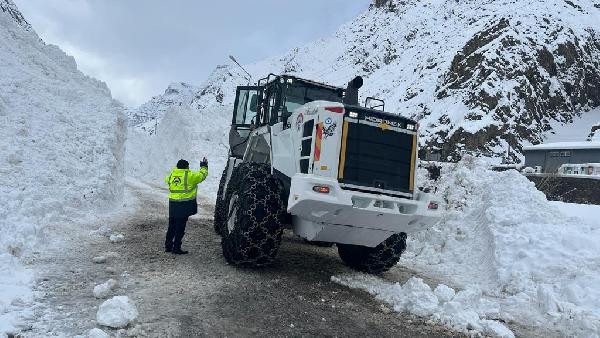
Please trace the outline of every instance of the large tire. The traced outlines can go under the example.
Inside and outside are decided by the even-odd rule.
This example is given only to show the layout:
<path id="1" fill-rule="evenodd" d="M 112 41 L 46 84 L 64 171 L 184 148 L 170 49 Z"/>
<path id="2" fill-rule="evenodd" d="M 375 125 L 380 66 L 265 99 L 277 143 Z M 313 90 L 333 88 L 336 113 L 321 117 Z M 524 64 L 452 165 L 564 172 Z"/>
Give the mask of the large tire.
<path id="1" fill-rule="evenodd" d="M 226 225 L 229 202 L 232 192 L 238 191 L 240 182 L 243 178 L 243 174 L 247 172 L 249 163 L 242 163 L 233 169 L 233 170 L 226 189 L 225 188 L 226 177 L 228 168 L 226 166 L 220 181 L 219 190 L 215 206 L 214 223 L 214 231 L 222 237 L 227 234 L 227 227 Z"/>
<path id="2" fill-rule="evenodd" d="M 224 228 L 223 223 L 225 222 L 225 218 L 227 214 L 227 203 L 225 203 L 224 198 L 225 193 L 224 191 L 226 179 L 227 177 L 228 165 L 226 165 L 221 177 L 218 190 L 215 206 L 213 222 L 215 232 L 220 236 L 224 236 L 225 233 L 223 231 Z"/>
<path id="3" fill-rule="evenodd" d="M 232 176 L 231 180 L 234 184 L 228 187 L 226 197 L 228 204 L 228 211 L 225 223 L 225 235 L 222 240 L 223 255 L 228 263 L 245 267 L 260 267 L 272 263 L 280 246 L 285 217 L 285 209 L 282 197 L 282 187 L 278 180 L 271 175 L 269 165 L 249 163 L 237 167 Z"/>
<path id="4" fill-rule="evenodd" d="M 393 235 L 377 246 L 373 248 L 357 245 L 337 244 L 339 255 L 346 265 L 356 270 L 368 273 L 375 274 L 384 272 L 396 265 L 400 258 L 406 247 L 406 233 L 400 233 Z"/>

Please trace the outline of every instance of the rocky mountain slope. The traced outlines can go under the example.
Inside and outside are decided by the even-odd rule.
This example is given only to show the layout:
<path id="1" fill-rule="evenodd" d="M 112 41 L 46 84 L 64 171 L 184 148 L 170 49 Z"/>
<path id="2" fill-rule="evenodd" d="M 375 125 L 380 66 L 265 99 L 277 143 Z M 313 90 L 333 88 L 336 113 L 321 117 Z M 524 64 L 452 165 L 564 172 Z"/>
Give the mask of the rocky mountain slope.
<path id="1" fill-rule="evenodd" d="M 12 21 L 21 26 L 24 30 L 29 31 L 32 29 L 31 26 L 24 17 L 17 7 L 12 1 L 8 0 L 0 0 L 0 10 L 8 16 L 12 18 Z"/>
<path id="2" fill-rule="evenodd" d="M 600 2 L 584 0 L 479 0 L 376 0 L 366 12 L 340 28 L 331 36 L 294 49 L 284 55 L 246 66 L 255 80 L 271 72 L 293 74 L 341 86 L 356 75 L 366 77 L 361 97 L 375 96 L 386 100 L 386 110 L 419 119 L 423 144 L 429 151 L 440 152 L 443 158 L 457 158 L 464 149 L 498 156 L 510 149 L 516 150 L 511 156 L 518 159 L 522 144 L 542 142 L 553 126 L 570 123 L 574 118 L 600 105 Z M 222 108 L 229 112 L 234 98 L 234 86 L 246 83 L 236 66 L 219 66 L 192 99 L 192 106 L 201 112 L 207 108 Z M 225 127 L 230 117 L 222 118 Z"/>

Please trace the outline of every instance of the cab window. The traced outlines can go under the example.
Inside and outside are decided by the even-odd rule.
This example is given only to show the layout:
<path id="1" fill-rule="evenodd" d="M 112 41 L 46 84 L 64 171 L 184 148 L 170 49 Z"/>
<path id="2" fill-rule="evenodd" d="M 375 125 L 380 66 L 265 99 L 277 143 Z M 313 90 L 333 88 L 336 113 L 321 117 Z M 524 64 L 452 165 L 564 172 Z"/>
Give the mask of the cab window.
<path id="1" fill-rule="evenodd" d="M 250 125 L 256 122 L 256 118 L 258 107 L 258 101 L 259 89 L 256 87 L 242 87 L 238 88 L 238 92 L 236 96 L 235 107 L 235 111 L 233 124 L 238 125 Z"/>

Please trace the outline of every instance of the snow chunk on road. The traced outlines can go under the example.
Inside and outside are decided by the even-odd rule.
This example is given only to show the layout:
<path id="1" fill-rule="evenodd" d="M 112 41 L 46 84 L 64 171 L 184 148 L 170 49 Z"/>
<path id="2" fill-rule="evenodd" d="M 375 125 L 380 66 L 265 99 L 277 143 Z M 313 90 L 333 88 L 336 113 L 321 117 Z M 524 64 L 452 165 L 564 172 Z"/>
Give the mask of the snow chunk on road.
<path id="1" fill-rule="evenodd" d="M 87 335 L 87 338 L 108 338 L 110 337 L 109 334 L 108 334 L 102 330 L 97 328 L 94 328 L 90 330 Z"/>
<path id="2" fill-rule="evenodd" d="M 109 279 L 108 281 L 102 284 L 96 285 L 93 290 L 94 297 L 98 299 L 105 298 L 107 297 L 112 290 L 116 287 L 117 283 L 114 279 Z"/>
<path id="3" fill-rule="evenodd" d="M 124 235 L 120 234 L 114 234 L 110 235 L 110 238 L 109 238 L 112 243 L 118 243 L 124 241 L 125 238 Z"/>
<path id="4" fill-rule="evenodd" d="M 363 290 L 373 294 L 376 298 L 389 304 L 398 312 L 407 312 L 422 317 L 426 317 L 459 331 L 472 333 L 475 331 L 485 335 L 489 335 L 497 337 L 514 337 L 512 331 L 499 322 L 487 318 L 498 313 L 497 305 L 483 299 L 480 290 L 474 289 L 463 290 L 457 293 L 451 288 L 442 284 L 432 290 L 421 278 L 412 277 L 403 286 L 399 283 L 391 283 L 374 276 L 356 273 L 348 275 L 332 276 L 331 281 L 350 287 Z"/>
<path id="5" fill-rule="evenodd" d="M 93 262 L 97 264 L 102 264 L 106 262 L 107 260 L 106 256 L 97 256 L 92 259 Z"/>
<path id="6" fill-rule="evenodd" d="M 126 296 L 116 296 L 101 304 L 97 313 L 97 320 L 98 324 L 114 328 L 124 328 L 138 318 L 138 312 L 133 302 Z"/>
<path id="7" fill-rule="evenodd" d="M 94 230 L 90 232 L 90 236 L 109 237 L 112 232 L 112 229 L 106 225 L 102 225 L 96 230 Z"/>

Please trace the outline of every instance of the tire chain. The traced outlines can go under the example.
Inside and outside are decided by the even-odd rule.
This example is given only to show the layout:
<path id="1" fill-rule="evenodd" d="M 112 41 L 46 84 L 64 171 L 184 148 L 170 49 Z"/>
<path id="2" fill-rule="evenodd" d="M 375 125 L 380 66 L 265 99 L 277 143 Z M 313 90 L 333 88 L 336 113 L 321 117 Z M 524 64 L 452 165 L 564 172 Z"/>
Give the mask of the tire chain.
<path id="1" fill-rule="evenodd" d="M 238 180 L 239 184 L 238 195 L 237 223 L 231 234 L 226 234 L 222 241 L 223 253 L 228 262 L 236 265 L 248 267 L 258 267 L 268 265 L 274 260 L 281 242 L 285 210 L 281 195 L 282 188 L 279 183 L 270 173 L 270 167 L 262 164 L 253 164 L 248 166 L 245 173 L 238 171 L 236 176 L 244 178 Z M 230 193 L 228 201 L 234 193 Z"/>
<path id="2" fill-rule="evenodd" d="M 362 247 L 364 246 L 338 244 L 338 251 L 340 256 L 345 263 L 352 268 L 361 271 L 373 274 L 377 274 L 388 270 L 392 267 L 397 264 L 402 254 L 406 248 L 406 239 L 407 235 L 404 233 L 399 233 L 391 236 L 383 242 L 374 248 Z"/>

